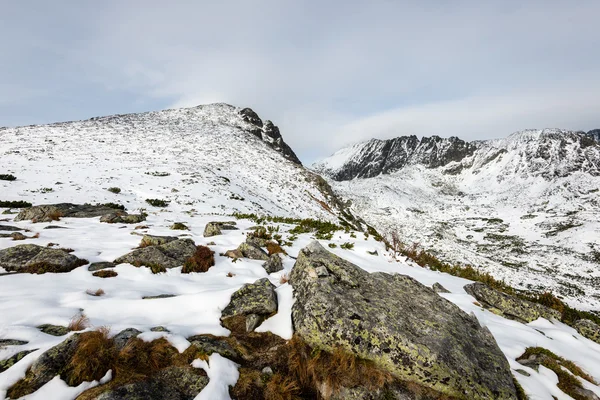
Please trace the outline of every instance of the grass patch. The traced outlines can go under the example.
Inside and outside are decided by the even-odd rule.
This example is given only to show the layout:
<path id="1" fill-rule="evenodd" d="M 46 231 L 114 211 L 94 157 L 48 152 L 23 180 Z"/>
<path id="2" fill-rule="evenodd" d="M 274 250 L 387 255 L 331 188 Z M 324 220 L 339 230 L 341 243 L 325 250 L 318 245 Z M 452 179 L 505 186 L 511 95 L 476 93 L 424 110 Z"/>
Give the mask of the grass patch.
<path id="1" fill-rule="evenodd" d="M 181 273 L 203 272 L 207 272 L 209 268 L 215 265 L 214 252 L 209 247 L 200 245 L 196 247 L 195 253 L 185 262 Z"/>
<path id="2" fill-rule="evenodd" d="M 89 320 L 87 316 L 85 314 L 81 313 L 73 317 L 67 327 L 70 331 L 82 331 L 86 329 L 89 325 Z"/>
<path id="3" fill-rule="evenodd" d="M 101 270 L 93 273 L 93 276 L 101 278 L 109 278 L 118 276 L 118 274 L 116 271 L 110 270 Z"/>
<path id="4" fill-rule="evenodd" d="M 285 250 L 277 243 L 273 242 L 268 242 L 266 246 L 269 255 L 271 255 L 280 253 L 282 254 L 286 254 Z"/>
<path id="5" fill-rule="evenodd" d="M 348 250 L 353 250 L 354 246 L 354 243 L 348 242 L 346 242 L 342 244 L 341 243 L 340 248 Z"/>
<path id="6" fill-rule="evenodd" d="M 166 207 L 168 206 L 170 202 L 166 200 L 158 199 L 146 199 L 145 201 L 152 206 L 157 207 Z"/>
<path id="7" fill-rule="evenodd" d="M 109 208 L 125 211 L 125 206 L 123 205 L 111 202 L 107 202 L 109 203 L 98 204 L 98 206 L 103 206 Z"/>
<path id="8" fill-rule="evenodd" d="M 107 190 L 112 193 L 117 194 L 121 193 L 121 189 L 118 187 L 109 187 Z"/>
<path id="9" fill-rule="evenodd" d="M 0 180 L 9 181 L 13 181 L 17 179 L 16 176 L 15 176 L 11 174 L 0 174 Z"/>
<path id="10" fill-rule="evenodd" d="M 149 175 L 159 177 L 163 177 L 170 176 L 170 173 L 166 172 L 152 171 L 154 172 L 145 172 L 146 175 Z"/>
<path id="11" fill-rule="evenodd" d="M 31 203 L 24 201 L 0 201 L 0 208 L 25 208 L 32 207 L 32 203 Z"/>

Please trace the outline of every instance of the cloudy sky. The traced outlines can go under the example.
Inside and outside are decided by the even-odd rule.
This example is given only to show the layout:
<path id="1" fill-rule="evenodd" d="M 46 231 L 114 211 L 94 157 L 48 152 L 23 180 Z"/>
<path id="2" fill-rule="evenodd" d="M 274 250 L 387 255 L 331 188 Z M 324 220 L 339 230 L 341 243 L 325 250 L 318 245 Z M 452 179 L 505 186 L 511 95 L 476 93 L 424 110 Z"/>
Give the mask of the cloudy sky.
<path id="1" fill-rule="evenodd" d="M 272 119 L 304 162 L 310 162 L 348 144 L 373 137 L 386 138 L 410 134 L 450 136 L 472 139 L 503 137 L 519 129 L 551 127 L 585 130 L 600 127 L 600 0 L 459 1 L 432 0 L 426 1 L 290 1 L 286 0 L 224 1 L 95 1 L 26 0 L 0 2 L 0 127 L 89 118 L 94 116 L 223 102 L 253 108 L 264 119 Z"/>

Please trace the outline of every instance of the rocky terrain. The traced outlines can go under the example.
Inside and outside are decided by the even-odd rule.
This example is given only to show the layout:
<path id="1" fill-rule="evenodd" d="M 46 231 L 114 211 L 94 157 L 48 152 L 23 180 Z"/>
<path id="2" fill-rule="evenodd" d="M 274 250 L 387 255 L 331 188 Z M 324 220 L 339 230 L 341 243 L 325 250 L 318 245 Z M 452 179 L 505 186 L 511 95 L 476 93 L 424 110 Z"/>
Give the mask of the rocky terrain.
<path id="1" fill-rule="evenodd" d="M 492 280 L 477 282 L 424 268 L 397 254 L 321 177 L 304 168 L 272 123 L 264 122 L 251 110 L 220 104 L 186 109 L 110 117 L 53 125 L 0 130 L 4 164 L 0 208 L 0 398 L 53 399 L 411 399 L 597 399 L 600 394 L 600 326 L 593 314 L 582 314 L 559 303 L 531 301 Z M 430 157 L 431 171 L 441 168 L 447 157 Z M 470 145 L 455 142 L 459 152 L 471 152 Z"/>
<path id="2" fill-rule="evenodd" d="M 335 190 L 353 202 L 352 209 L 389 237 L 394 232 L 410 247 L 415 243 L 446 261 L 478 267 L 517 287 L 528 290 L 549 291 L 565 298 L 571 304 L 590 310 L 600 310 L 600 247 L 597 239 L 600 235 L 599 215 L 600 207 L 600 145 L 587 134 L 552 129 L 520 131 L 502 140 L 467 142 L 457 139 L 403 137 L 385 141 L 373 140 L 344 149 L 313 166 L 314 170 L 329 177 Z"/>

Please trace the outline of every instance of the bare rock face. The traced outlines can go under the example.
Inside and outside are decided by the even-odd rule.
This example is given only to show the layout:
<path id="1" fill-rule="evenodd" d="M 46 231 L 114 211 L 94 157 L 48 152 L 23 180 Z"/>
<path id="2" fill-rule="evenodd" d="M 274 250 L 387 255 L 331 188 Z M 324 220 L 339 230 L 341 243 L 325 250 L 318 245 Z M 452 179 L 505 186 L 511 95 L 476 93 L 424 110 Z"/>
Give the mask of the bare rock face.
<path id="1" fill-rule="evenodd" d="M 382 273 L 369 273 L 329 252 L 315 241 L 301 251 L 290 277 L 296 300 L 291 311 L 295 332 L 313 348 L 329 351 L 341 347 L 358 357 L 373 361 L 377 367 L 389 372 L 400 381 L 412 382 L 455 398 L 484 399 L 516 399 L 517 395 L 509 365 L 490 332 L 481 326 L 475 317 L 468 315 L 427 287 L 407 276 Z"/>
<path id="2" fill-rule="evenodd" d="M 464 287 L 465 291 L 474 297 L 485 306 L 509 318 L 518 320 L 524 322 L 531 322 L 541 317 L 549 320 L 554 319 L 560 320 L 561 316 L 558 311 L 530 301 L 519 299 L 491 288 L 484 284 L 479 282 L 475 282 Z"/>
<path id="3" fill-rule="evenodd" d="M 25 244 L 8 248 L 0 251 L 0 266 L 8 271 L 36 273 L 55 272 L 68 272 L 80 266 L 87 264 L 87 260 L 81 259 L 60 249 L 54 249 L 31 244 Z"/>

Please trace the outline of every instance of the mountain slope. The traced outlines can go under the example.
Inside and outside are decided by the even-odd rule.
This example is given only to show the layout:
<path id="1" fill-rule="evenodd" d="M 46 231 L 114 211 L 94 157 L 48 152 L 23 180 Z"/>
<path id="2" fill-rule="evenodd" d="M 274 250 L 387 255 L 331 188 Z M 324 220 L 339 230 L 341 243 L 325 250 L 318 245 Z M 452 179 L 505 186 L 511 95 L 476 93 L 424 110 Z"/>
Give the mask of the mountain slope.
<path id="1" fill-rule="evenodd" d="M 553 129 L 519 131 L 505 139 L 467 143 L 455 138 L 445 139 L 435 138 L 419 140 L 413 137 L 393 139 L 389 141 L 371 141 L 344 149 L 312 167 L 330 177 L 334 188 L 353 202 L 353 209 L 364 217 L 367 222 L 388 233 L 398 232 L 408 244 L 417 243 L 448 261 L 479 266 L 516 287 L 552 291 L 580 307 L 588 309 L 600 309 L 600 243 L 600 199 L 600 145 L 580 133 Z"/>
<path id="2" fill-rule="evenodd" d="M 0 181 L 1 200 L 26 200 L 36 204 L 59 202 L 92 203 L 116 202 L 124 205 L 129 209 L 148 208 L 145 199 L 156 198 L 170 201 L 169 210 L 176 213 L 187 212 L 226 214 L 237 212 L 268 214 L 295 217 L 311 217 L 337 221 L 337 202 L 320 177 L 305 169 L 270 121 L 263 123 L 253 111 L 224 104 L 214 104 L 192 108 L 94 118 L 89 120 L 36 126 L 0 129 L 2 173 L 11 173 L 19 178 L 13 182 Z M 120 195 L 107 191 L 109 187 L 121 188 Z"/>

